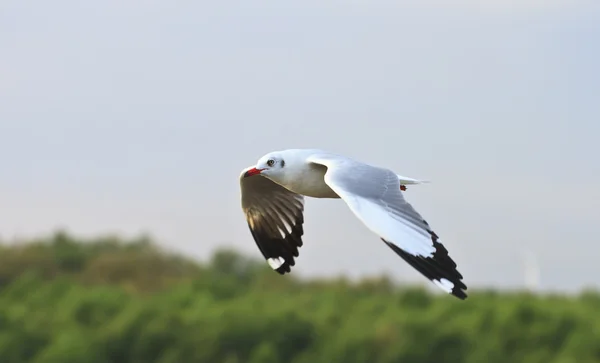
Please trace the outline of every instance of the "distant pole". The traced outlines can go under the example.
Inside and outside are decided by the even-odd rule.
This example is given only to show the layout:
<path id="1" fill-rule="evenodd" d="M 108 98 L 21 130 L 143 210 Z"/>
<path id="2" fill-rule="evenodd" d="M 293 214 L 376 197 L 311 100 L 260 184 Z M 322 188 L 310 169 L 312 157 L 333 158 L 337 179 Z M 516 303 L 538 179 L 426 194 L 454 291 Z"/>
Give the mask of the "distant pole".
<path id="1" fill-rule="evenodd" d="M 540 283 L 540 269 L 538 261 L 535 254 L 529 249 L 523 250 L 524 268 L 524 282 L 526 289 L 527 289 L 533 292 L 538 290 Z"/>

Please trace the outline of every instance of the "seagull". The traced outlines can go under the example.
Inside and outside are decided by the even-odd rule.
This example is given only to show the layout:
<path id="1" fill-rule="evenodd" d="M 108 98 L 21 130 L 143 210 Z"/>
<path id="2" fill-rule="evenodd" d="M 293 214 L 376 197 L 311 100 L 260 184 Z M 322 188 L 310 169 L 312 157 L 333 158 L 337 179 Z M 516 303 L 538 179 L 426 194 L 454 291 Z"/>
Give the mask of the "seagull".
<path id="1" fill-rule="evenodd" d="M 463 277 L 436 233 L 431 229 L 427 221 L 404 199 L 403 192 L 407 185 L 425 183 L 426 181 L 400 176 L 391 170 L 366 164 L 341 155 L 316 149 L 289 149 L 268 153 L 260 158 L 255 165 L 244 169 L 240 175 L 241 205 L 254 240 L 269 266 L 280 274 L 290 273 L 303 243 L 304 197 L 342 199 L 359 220 L 407 263 L 447 293 L 462 300 L 466 299 L 466 286 L 462 281 Z"/>

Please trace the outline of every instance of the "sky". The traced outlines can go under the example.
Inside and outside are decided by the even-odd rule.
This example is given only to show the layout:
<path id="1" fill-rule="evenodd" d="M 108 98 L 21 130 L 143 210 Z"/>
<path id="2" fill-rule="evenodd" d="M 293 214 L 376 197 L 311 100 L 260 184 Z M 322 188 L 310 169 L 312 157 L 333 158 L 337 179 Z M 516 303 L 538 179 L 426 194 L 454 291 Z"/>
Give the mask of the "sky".
<path id="1" fill-rule="evenodd" d="M 409 187 L 405 197 L 429 222 L 449 250 L 470 288 L 523 288 L 526 256 L 537 260 L 540 290 L 570 292 L 599 287 L 600 226 L 600 145 L 600 3 L 596 1 L 404 0 L 210 1 L 108 0 L 100 2 L 3 0 L 0 6 L 0 234 L 3 240 L 44 235 L 62 227 L 82 237 L 116 233 L 128 237 L 149 232 L 165 248 L 204 260 L 218 247 L 234 247 L 255 258 L 262 258 L 249 232 L 240 207 L 239 172 L 269 151 L 291 148 L 319 148 L 339 153 L 413 177 L 431 180 L 431 184 Z M 306 200 L 304 244 L 293 273 L 300 277 L 349 275 L 354 278 L 385 273 L 400 281 L 429 284 L 357 220 L 341 200 Z"/>

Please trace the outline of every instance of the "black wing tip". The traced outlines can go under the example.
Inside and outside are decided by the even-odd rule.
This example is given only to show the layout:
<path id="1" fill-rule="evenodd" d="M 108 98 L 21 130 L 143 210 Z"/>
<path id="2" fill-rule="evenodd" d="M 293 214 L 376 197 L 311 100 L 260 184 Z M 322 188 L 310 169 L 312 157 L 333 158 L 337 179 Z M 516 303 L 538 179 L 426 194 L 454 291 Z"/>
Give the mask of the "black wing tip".
<path id="1" fill-rule="evenodd" d="M 433 245 L 436 249 L 432 257 L 415 256 L 410 254 L 382 238 L 382 239 L 390 248 L 410 265 L 435 284 L 450 294 L 461 300 L 465 300 L 468 296 L 465 291 L 468 288 L 462 280 L 463 276 L 457 269 L 456 263 L 449 257 L 448 252 L 444 246 L 436 240 L 439 238 L 431 231 Z"/>
<path id="2" fill-rule="evenodd" d="M 450 294 L 460 299 L 461 300 L 466 300 L 468 296 L 464 290 L 460 289 L 454 288 Z"/>
<path id="3" fill-rule="evenodd" d="M 281 267 L 274 270 L 275 271 L 281 275 L 285 275 L 287 273 L 291 273 L 291 264 L 290 264 L 286 262 Z"/>
<path id="4" fill-rule="evenodd" d="M 439 280 L 434 281 L 434 283 L 439 284 L 439 286 L 451 295 L 461 300 L 465 300 L 468 296 L 466 292 L 467 288 L 465 284 L 462 281 L 458 280 L 453 281 L 451 280 L 445 279 L 449 281 L 453 284 L 453 286 L 451 290 L 447 290 L 443 287 L 443 283 Z"/>
<path id="5" fill-rule="evenodd" d="M 292 229 L 291 233 L 287 233 L 284 237 L 274 238 L 258 230 L 254 230 L 250 227 L 251 232 L 264 258 L 272 269 L 281 275 L 285 275 L 287 273 L 291 273 L 291 267 L 295 265 L 295 257 L 299 257 L 299 248 L 303 245 L 302 238 L 304 231 L 301 223 L 297 223 Z"/>
<path id="6" fill-rule="evenodd" d="M 277 257 L 273 257 L 265 258 L 270 267 L 276 272 L 281 275 L 285 275 L 287 273 L 291 273 L 291 267 L 295 265 L 295 261 L 293 258 L 287 259 L 281 256 Z"/>

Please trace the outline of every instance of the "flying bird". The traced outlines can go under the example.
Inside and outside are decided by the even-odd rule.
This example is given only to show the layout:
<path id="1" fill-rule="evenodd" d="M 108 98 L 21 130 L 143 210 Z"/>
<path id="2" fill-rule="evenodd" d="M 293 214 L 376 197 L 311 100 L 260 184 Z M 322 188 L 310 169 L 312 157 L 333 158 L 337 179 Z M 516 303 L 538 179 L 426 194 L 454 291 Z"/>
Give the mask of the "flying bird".
<path id="1" fill-rule="evenodd" d="M 259 249 L 270 267 L 280 274 L 290 273 L 303 243 L 304 197 L 342 199 L 354 214 L 361 221 L 401 258 L 444 291 L 462 300 L 466 299 L 466 286 L 455 262 L 428 223 L 404 198 L 403 193 L 407 185 L 426 182 L 401 176 L 390 170 L 366 164 L 347 157 L 316 149 L 289 149 L 269 153 L 261 157 L 256 164 L 243 170 L 240 176 L 241 202 L 250 231 Z"/>

